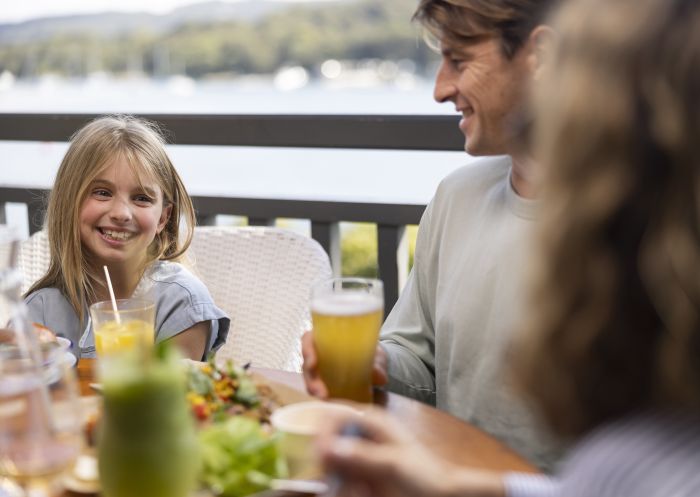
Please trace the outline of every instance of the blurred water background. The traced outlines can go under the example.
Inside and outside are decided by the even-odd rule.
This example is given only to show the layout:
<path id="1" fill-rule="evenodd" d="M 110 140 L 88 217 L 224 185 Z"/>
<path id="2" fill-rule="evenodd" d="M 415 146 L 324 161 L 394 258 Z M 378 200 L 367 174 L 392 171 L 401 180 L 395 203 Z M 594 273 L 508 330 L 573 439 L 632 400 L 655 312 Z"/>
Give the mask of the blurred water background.
<path id="1" fill-rule="evenodd" d="M 195 3 L 164 14 L 104 13 L 84 14 L 0 24 L 0 113 L 123 113 L 274 114 L 455 114 L 452 104 L 437 104 L 432 97 L 432 79 L 438 58 L 426 48 L 419 31 L 409 23 L 415 0 L 335 0 L 282 7 L 280 1 L 256 1 Z M 463 152 L 445 152 L 271 148 L 174 145 L 168 149 L 191 194 L 263 198 L 329 200 L 390 203 L 426 204 L 443 176 L 472 159 Z M 0 142 L 0 185 L 50 188 L 67 143 Z M 10 206 L 7 220 L 23 219 L 23 207 Z M 303 223 L 290 223 L 293 228 L 307 229 Z"/>

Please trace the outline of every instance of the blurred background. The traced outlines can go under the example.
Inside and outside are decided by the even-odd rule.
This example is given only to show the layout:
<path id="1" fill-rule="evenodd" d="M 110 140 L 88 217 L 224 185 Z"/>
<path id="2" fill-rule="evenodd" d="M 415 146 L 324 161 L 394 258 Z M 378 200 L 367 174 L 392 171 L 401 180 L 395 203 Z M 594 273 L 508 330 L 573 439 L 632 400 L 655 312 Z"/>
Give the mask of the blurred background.
<path id="1" fill-rule="evenodd" d="M 432 80 L 439 58 L 423 43 L 421 29 L 410 21 L 417 0 L 336 0 L 312 1 L 252 0 L 199 2 L 184 0 L 90 0 L 27 0 L 5 4 L 0 12 L 0 113 L 62 113 L 333 114 L 455 114 L 452 104 L 438 105 L 432 98 Z M 472 160 L 462 152 L 262 148 L 244 147 L 169 146 L 170 153 L 191 194 L 241 197 L 416 204 L 427 204 L 439 181 L 451 171 Z M 63 143 L 1 142 L 0 153 L 4 163 L 22 166 L 0 168 L 0 185 L 48 189 L 68 144 Z M 343 274 L 376 275 L 376 226 L 342 223 Z M 27 212 L 19 205 L 7 209 L 8 222 L 23 222 Z M 308 233 L 308 222 L 281 219 L 277 225 Z M 221 215 L 218 224 L 245 224 L 245 220 Z M 415 227 L 409 227 L 410 246 L 415 238 Z"/>

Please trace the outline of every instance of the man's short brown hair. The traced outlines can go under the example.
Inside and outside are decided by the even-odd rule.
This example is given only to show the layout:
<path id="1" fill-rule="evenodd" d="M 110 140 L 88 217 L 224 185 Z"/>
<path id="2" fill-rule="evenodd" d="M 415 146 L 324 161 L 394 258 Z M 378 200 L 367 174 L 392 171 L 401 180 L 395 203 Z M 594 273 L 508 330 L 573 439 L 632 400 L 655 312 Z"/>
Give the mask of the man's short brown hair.
<path id="1" fill-rule="evenodd" d="M 413 19 L 418 21 L 434 36 L 440 40 L 460 44 L 470 44 L 488 37 L 496 37 L 500 39 L 504 55 L 508 58 L 512 58 L 536 26 L 543 23 L 550 9 L 558 0 L 421 0 Z"/>

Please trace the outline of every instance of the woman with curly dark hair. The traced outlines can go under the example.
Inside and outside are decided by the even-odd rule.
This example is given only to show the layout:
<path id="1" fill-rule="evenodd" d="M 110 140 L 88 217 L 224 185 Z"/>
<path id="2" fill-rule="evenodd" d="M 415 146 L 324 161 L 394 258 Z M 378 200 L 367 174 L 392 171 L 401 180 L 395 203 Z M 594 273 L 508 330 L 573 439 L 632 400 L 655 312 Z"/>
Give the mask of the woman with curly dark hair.
<path id="1" fill-rule="evenodd" d="M 529 480 L 525 476 L 499 475 L 456 468 L 438 459 L 378 413 L 365 418 L 368 440 L 338 440 L 339 420 L 319 442 L 327 467 L 370 489 L 372 495 L 468 495 L 639 497 L 663 496 L 688 497 L 700 495 L 700 28 L 700 2 L 693 0 L 573 0 L 563 6 L 553 22 L 560 37 L 550 69 L 538 89 L 534 147 L 543 175 L 541 221 L 532 269 L 529 312 L 509 351 L 513 378 L 553 430 L 575 442 L 556 479 Z"/>

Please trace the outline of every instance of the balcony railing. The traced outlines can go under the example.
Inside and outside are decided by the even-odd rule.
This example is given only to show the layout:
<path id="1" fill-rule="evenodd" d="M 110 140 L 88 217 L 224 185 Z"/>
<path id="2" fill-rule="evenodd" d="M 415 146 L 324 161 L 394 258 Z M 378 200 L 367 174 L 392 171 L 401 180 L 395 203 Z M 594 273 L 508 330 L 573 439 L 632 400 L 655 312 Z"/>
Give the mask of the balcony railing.
<path id="1" fill-rule="evenodd" d="M 141 115 L 164 126 L 170 143 L 181 145 L 210 145 L 276 147 L 371 149 L 420 150 L 462 150 L 463 138 L 457 127 L 457 117 L 444 116 L 344 115 Z M 398 297 L 399 289 L 407 271 L 407 248 L 404 242 L 406 225 L 419 223 L 425 205 L 266 199 L 252 198 L 193 196 L 199 224 L 211 224 L 215 215 L 226 214 L 247 217 L 250 225 L 273 225 L 277 218 L 309 219 L 311 223 L 311 236 L 319 242 L 329 254 L 335 272 L 339 273 L 341 265 L 339 222 L 376 222 L 378 237 L 378 271 L 385 284 L 386 311 L 390 310 Z M 6 114 L 0 114 L 0 140 L 49 141 L 66 142 L 75 131 L 99 115 L 93 114 Z M 25 203 L 28 209 L 30 233 L 41 229 L 47 190 L 0 187 L 0 217 L 4 217 L 4 205 L 8 202 Z"/>

